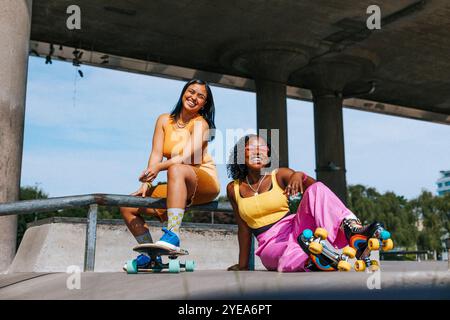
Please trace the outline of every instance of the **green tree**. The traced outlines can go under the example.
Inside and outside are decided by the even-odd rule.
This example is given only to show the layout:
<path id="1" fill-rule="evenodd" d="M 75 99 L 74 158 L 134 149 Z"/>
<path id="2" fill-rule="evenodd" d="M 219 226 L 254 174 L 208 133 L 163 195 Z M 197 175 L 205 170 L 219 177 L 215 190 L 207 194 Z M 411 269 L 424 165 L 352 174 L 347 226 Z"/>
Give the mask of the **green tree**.
<path id="1" fill-rule="evenodd" d="M 396 246 L 401 246 L 410 249 L 414 249 L 417 242 L 418 233 L 416 226 L 417 219 L 412 210 L 408 205 L 408 201 L 402 196 L 398 196 L 392 192 L 388 192 L 381 194 L 374 188 L 366 187 L 362 185 L 352 185 L 348 187 L 348 208 L 357 215 L 361 220 L 365 224 L 375 221 L 381 221 L 393 236 Z"/>
<path id="2" fill-rule="evenodd" d="M 424 191 L 415 199 L 414 199 L 409 203 L 416 216 L 422 228 L 420 230 L 417 244 L 419 249 L 442 251 L 443 250 L 442 243 L 442 239 L 448 232 L 450 225 L 449 226 L 450 208 L 450 194 L 446 194 L 445 196 L 434 196 L 430 191 Z"/>

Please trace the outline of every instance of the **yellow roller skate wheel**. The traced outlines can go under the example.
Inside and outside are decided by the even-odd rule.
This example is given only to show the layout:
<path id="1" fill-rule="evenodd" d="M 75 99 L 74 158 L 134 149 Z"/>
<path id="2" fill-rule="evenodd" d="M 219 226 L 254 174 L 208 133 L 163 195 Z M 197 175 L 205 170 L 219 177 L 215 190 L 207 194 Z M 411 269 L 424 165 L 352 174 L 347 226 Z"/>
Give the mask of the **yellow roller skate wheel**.
<path id="1" fill-rule="evenodd" d="M 339 261 L 338 266 L 338 270 L 340 271 L 344 271 L 346 272 L 351 270 L 351 266 L 349 262 L 345 261 Z"/>
<path id="2" fill-rule="evenodd" d="M 370 271 L 378 271 L 380 268 L 379 262 L 375 260 L 371 260 L 371 266 L 369 268 Z"/>
<path id="3" fill-rule="evenodd" d="M 388 251 L 393 249 L 394 245 L 392 239 L 386 239 L 388 240 L 383 240 L 382 245 L 383 243 L 382 247 L 383 251 Z"/>
<path id="4" fill-rule="evenodd" d="M 366 269 L 366 265 L 364 261 L 362 260 L 357 260 L 354 265 L 354 267 L 355 271 L 360 272 L 364 271 Z"/>
<path id="5" fill-rule="evenodd" d="M 322 228 L 316 228 L 314 234 L 315 237 L 320 238 L 322 239 L 320 240 L 324 240 L 327 239 L 328 233 L 326 229 Z"/>
<path id="6" fill-rule="evenodd" d="M 343 249 L 342 254 L 343 254 L 347 256 L 351 259 L 353 259 L 354 258 L 356 254 L 356 250 L 354 248 L 347 246 Z"/>
<path id="7" fill-rule="evenodd" d="M 379 240 L 376 238 L 370 238 L 368 241 L 368 246 L 371 251 L 378 250 L 379 250 L 380 244 Z"/>
<path id="8" fill-rule="evenodd" d="M 321 254 L 323 249 L 323 247 L 321 243 L 315 242 L 311 242 L 309 245 L 309 251 L 314 254 L 317 255 Z"/>

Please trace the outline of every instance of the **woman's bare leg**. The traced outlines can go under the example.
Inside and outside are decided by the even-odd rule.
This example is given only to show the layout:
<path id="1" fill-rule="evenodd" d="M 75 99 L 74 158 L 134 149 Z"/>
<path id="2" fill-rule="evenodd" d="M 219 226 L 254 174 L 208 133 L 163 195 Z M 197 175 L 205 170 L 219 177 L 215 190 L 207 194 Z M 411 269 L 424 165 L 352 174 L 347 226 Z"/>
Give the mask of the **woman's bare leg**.
<path id="1" fill-rule="evenodd" d="M 185 208 L 187 203 L 195 192 L 197 182 L 197 178 L 194 170 L 190 165 L 180 164 L 176 164 L 169 167 L 167 177 L 168 175 L 167 208 Z"/>
<path id="2" fill-rule="evenodd" d="M 153 215 L 155 209 L 149 208 L 139 208 L 125 207 L 121 207 L 120 212 L 128 228 L 132 234 L 136 237 L 149 232 L 149 229 L 142 215 Z"/>

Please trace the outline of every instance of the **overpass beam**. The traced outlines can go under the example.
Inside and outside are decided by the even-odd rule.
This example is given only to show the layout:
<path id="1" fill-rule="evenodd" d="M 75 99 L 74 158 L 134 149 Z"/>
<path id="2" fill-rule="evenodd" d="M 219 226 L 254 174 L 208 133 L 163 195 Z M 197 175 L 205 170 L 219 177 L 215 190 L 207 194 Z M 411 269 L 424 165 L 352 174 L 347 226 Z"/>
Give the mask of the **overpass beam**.
<path id="1" fill-rule="evenodd" d="M 0 123 L 0 203 L 19 200 L 24 124 L 26 85 L 28 62 L 32 4 L 32 0 L 4 0 L 0 12 Z M 6 271 L 15 255 L 17 230 L 17 216 L 0 217 L 0 273 Z"/>

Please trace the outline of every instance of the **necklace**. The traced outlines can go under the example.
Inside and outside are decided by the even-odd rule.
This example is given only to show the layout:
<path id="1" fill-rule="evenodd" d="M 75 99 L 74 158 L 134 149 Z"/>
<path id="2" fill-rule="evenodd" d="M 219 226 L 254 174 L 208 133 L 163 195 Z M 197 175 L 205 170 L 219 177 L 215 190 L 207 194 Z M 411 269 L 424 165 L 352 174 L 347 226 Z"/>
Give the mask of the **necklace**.
<path id="1" fill-rule="evenodd" d="M 176 122 L 176 126 L 179 128 L 185 128 L 189 123 L 191 119 L 190 119 L 186 122 L 182 122 L 178 121 L 180 120 L 179 118 Z"/>
<path id="2" fill-rule="evenodd" d="M 252 191 L 254 191 L 254 196 L 257 196 L 259 193 L 258 192 L 262 182 L 267 175 L 265 173 L 264 176 L 260 178 L 258 186 L 256 190 L 252 187 L 248 179 L 248 175 L 246 176 L 246 180 L 248 184 Z"/>
<path id="3" fill-rule="evenodd" d="M 180 119 L 181 118 L 177 119 L 176 124 L 177 127 L 181 129 L 181 128 L 185 128 L 190 122 L 194 117 L 190 118 L 187 122 L 183 122 L 181 121 L 180 123 Z"/>

